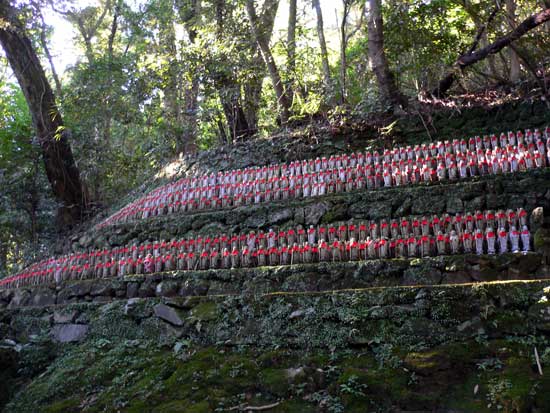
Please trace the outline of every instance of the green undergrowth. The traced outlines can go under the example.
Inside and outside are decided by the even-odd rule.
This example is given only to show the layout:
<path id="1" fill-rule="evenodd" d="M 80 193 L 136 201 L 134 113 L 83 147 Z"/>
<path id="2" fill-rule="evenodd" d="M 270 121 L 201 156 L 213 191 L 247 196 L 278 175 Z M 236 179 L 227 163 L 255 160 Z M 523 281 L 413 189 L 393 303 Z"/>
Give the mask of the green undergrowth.
<path id="1" fill-rule="evenodd" d="M 550 377 L 546 371 L 550 365 L 548 287 L 549 281 L 507 282 L 448 286 L 383 288 L 334 292 L 284 293 L 256 296 L 140 299 L 131 304 L 123 300 L 107 304 L 77 303 L 66 306 L 62 311 L 75 313 L 74 323 L 87 324 L 90 330 L 86 340 L 79 344 L 54 344 L 51 340 L 51 309 L 29 308 L 9 312 L 10 326 L 16 329 L 16 337 L 23 345 L 18 362 L 19 388 L 3 411 L 7 413 L 45 412 L 203 412 L 246 411 L 246 406 L 270 406 L 269 412 L 357 412 L 430 411 L 535 413 L 548 411 L 550 403 Z M 171 325 L 154 315 L 159 303 L 171 308 L 182 321 Z M 534 353 L 536 347 L 546 376 L 539 375 Z"/>
<path id="2" fill-rule="evenodd" d="M 370 348 L 307 352 L 285 349 L 262 350 L 249 347 L 232 348 L 221 346 L 196 347 L 184 342 L 173 347 L 164 347 L 150 341 L 140 340 L 112 341 L 102 339 L 67 347 L 62 355 L 12 400 L 4 412 L 156 412 L 218 412 L 243 410 L 247 406 L 273 406 L 269 412 L 384 412 L 393 409 L 424 411 L 447 409 L 457 412 L 543 412 L 549 405 L 550 376 L 539 376 L 533 355 L 533 347 L 541 344 L 536 337 L 519 340 L 510 337 L 498 340 L 457 342 L 416 350 L 396 346 L 383 349 Z M 549 358 L 541 347 L 544 362 Z"/>

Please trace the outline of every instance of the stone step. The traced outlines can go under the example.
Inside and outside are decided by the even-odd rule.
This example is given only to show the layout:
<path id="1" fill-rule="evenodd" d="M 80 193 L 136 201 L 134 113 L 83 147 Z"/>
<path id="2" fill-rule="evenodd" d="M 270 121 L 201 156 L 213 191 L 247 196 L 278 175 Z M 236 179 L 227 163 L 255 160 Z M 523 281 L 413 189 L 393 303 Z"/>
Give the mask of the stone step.
<path id="1" fill-rule="evenodd" d="M 541 254 L 530 253 L 526 255 L 518 254 L 506 254 L 494 256 L 461 255 L 433 257 L 418 259 L 393 259 L 335 263 L 322 263 L 275 267 L 240 268 L 228 270 L 179 271 L 137 276 L 129 276 L 122 279 L 101 279 L 64 282 L 60 284 L 0 291 L 0 307 L 14 308 L 18 307 L 60 305 L 82 302 L 107 302 L 115 300 L 135 298 L 163 297 L 224 296 L 241 295 L 252 296 L 270 293 L 301 292 L 317 292 L 352 289 L 373 288 L 389 288 L 397 286 L 440 285 L 509 280 L 530 280 L 550 278 L 550 268 L 544 265 Z"/>

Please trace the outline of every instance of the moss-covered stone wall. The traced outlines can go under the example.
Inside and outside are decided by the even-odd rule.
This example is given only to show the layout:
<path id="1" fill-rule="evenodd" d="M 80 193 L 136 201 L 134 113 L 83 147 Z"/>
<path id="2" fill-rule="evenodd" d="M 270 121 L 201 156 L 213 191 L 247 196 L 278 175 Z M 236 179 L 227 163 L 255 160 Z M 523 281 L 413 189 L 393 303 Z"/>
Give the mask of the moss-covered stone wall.
<path id="1" fill-rule="evenodd" d="M 336 290 L 407 285 L 431 285 L 468 283 L 486 281 L 550 278 L 550 268 L 543 263 L 543 256 L 534 252 L 526 255 L 508 253 L 495 256 L 462 255 L 433 257 L 418 259 L 400 259 L 308 264 L 275 267 L 245 268 L 226 270 L 185 271 L 126 277 L 122 279 L 107 279 L 71 281 L 56 285 L 0 291 L 0 307 L 14 308 L 28 306 L 38 306 L 63 305 L 78 302 L 108 302 L 113 300 L 140 297 L 176 297 L 230 295 L 254 295 L 276 292 L 332 291 Z"/>
<path id="2" fill-rule="evenodd" d="M 212 412 L 274 405 L 269 411 L 286 412 L 442 411 L 447 412 L 544 412 L 548 405 L 548 375 L 540 376 L 534 353 L 535 347 L 545 372 L 550 361 L 550 304 L 548 300 L 550 281 L 528 281 L 428 287 L 392 287 L 380 289 L 317 293 L 272 294 L 261 296 L 132 299 L 110 303 L 78 303 L 59 308 L 26 308 L 2 312 L 2 320 L 9 323 L 7 337 L 21 343 L 19 366 L 33 379 L 24 390 L 12 396 L 4 412 L 100 412 Z M 52 344 L 75 330 L 75 326 L 86 326 L 85 335 L 73 336 L 76 342 L 59 345 Z M 53 353 L 54 362 L 42 355 Z"/>

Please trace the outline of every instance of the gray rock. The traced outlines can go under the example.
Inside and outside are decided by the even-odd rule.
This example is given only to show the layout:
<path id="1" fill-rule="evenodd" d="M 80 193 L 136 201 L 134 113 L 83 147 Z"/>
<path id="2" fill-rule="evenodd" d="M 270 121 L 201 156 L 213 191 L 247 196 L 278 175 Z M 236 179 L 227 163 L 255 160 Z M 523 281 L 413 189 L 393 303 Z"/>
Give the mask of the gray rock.
<path id="1" fill-rule="evenodd" d="M 77 316 L 77 312 L 76 310 L 72 311 L 65 311 L 61 310 L 59 311 L 55 311 L 53 316 L 54 318 L 54 323 L 59 324 L 65 324 L 74 322 Z"/>
<path id="2" fill-rule="evenodd" d="M 436 214 L 441 213 L 445 210 L 446 204 L 446 198 L 442 196 L 434 197 L 436 196 L 424 196 L 416 198 L 413 202 L 412 209 L 412 214 L 418 215 L 427 214 Z"/>
<path id="3" fill-rule="evenodd" d="M 184 326 L 184 321 L 180 317 L 175 309 L 166 305 L 162 304 L 154 305 L 154 314 L 159 318 L 173 325 L 178 326 Z"/>
<path id="4" fill-rule="evenodd" d="M 305 212 L 304 208 L 300 207 L 294 209 L 294 215 L 293 220 L 295 224 L 305 224 Z"/>
<path id="5" fill-rule="evenodd" d="M 148 279 L 144 282 L 143 282 L 139 288 L 138 292 L 138 296 L 143 298 L 150 297 L 155 297 L 156 287 L 151 279 Z"/>
<path id="6" fill-rule="evenodd" d="M 112 296 L 114 292 L 113 286 L 112 285 L 112 281 L 108 280 L 97 280 L 92 286 L 90 291 L 90 295 L 95 296 Z"/>
<path id="7" fill-rule="evenodd" d="M 289 316 L 290 321 L 291 320 L 304 317 L 305 316 L 310 315 L 315 313 L 315 309 L 311 307 L 310 307 L 306 309 L 301 309 L 293 311 Z"/>
<path id="8" fill-rule="evenodd" d="M 170 297 L 178 295 L 179 285 L 180 284 L 175 281 L 161 281 L 156 287 L 156 295 L 162 297 Z"/>
<path id="9" fill-rule="evenodd" d="M 252 228 L 257 228 L 261 227 L 265 225 L 267 221 L 267 217 L 263 214 L 259 213 L 254 213 L 254 214 L 250 216 L 245 220 L 244 225 L 245 227 Z"/>
<path id="10" fill-rule="evenodd" d="M 145 319 L 152 316 L 152 308 L 147 304 L 146 300 L 139 298 L 133 298 L 128 300 L 123 310 L 125 315 L 131 317 L 135 319 Z"/>
<path id="11" fill-rule="evenodd" d="M 40 307 L 52 305 L 56 305 L 56 295 L 53 291 L 46 289 L 37 290 L 32 292 L 32 296 L 31 305 Z"/>
<path id="12" fill-rule="evenodd" d="M 8 306 L 9 309 L 14 308 L 25 306 L 29 304 L 31 300 L 31 295 L 29 291 L 19 289 L 21 290 L 16 290 Z"/>
<path id="13" fill-rule="evenodd" d="M 61 324 L 53 327 L 52 332 L 53 338 L 57 341 L 61 343 L 65 343 L 72 342 L 81 341 L 88 335 L 89 326 L 80 324 Z"/>
<path id="14" fill-rule="evenodd" d="M 543 207 L 536 207 L 532 212 L 530 218 L 530 231 L 534 234 L 537 230 L 539 228 L 544 224 L 544 211 Z"/>
<path id="15" fill-rule="evenodd" d="M 268 214 L 267 222 L 272 225 L 290 220 L 293 216 L 293 212 L 291 208 L 286 208 L 288 209 L 277 210 L 279 211 L 274 211 Z"/>
<path id="16" fill-rule="evenodd" d="M 485 208 L 485 197 L 483 196 L 479 196 L 474 198 L 466 203 L 465 204 L 465 210 L 470 211 L 481 210 Z"/>
<path id="17" fill-rule="evenodd" d="M 456 197 L 452 197 L 448 199 L 447 200 L 446 212 L 451 214 L 458 213 L 463 211 L 464 207 L 463 201 L 460 198 Z"/>
<path id="18" fill-rule="evenodd" d="M 409 214 L 412 206 L 412 198 L 408 197 L 396 207 L 395 215 L 397 217 L 401 217 L 405 215 Z"/>
<path id="19" fill-rule="evenodd" d="M 131 282 L 127 284 L 126 294 L 127 298 L 133 298 L 138 296 L 139 287 L 139 283 L 135 282 Z"/>
<path id="20" fill-rule="evenodd" d="M 89 282 L 80 282 L 78 283 L 70 284 L 66 286 L 62 293 L 68 297 L 82 297 L 90 293 L 91 289 L 92 289 L 93 283 Z"/>
<path id="21" fill-rule="evenodd" d="M 441 271 L 435 268 L 421 266 L 419 267 L 412 267 L 406 270 L 405 270 L 403 278 L 403 285 L 436 285 L 441 283 L 442 277 Z"/>
<path id="22" fill-rule="evenodd" d="M 2 346 L 5 346 L 14 347 L 18 344 L 16 342 L 10 339 L 5 339 L 0 342 L 1 347 Z"/>
<path id="23" fill-rule="evenodd" d="M 322 203 L 317 203 L 312 205 L 306 206 L 304 210 L 305 220 L 305 224 L 310 225 L 317 225 L 320 221 L 323 216 L 330 208 L 330 204 L 324 202 L 320 202 Z"/>
<path id="24" fill-rule="evenodd" d="M 91 236 L 86 234 L 82 236 L 81 236 L 79 240 L 79 243 L 82 248 L 87 248 L 91 245 L 93 240 Z"/>

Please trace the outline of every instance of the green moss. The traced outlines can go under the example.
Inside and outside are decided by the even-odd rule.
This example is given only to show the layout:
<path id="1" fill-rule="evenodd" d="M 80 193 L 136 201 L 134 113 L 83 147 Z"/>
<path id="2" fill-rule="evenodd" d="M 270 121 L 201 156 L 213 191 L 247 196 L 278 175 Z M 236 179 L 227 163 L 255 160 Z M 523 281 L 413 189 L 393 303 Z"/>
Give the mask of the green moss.
<path id="1" fill-rule="evenodd" d="M 207 301 L 201 303 L 196 306 L 190 311 L 190 315 L 193 319 L 205 322 L 215 320 L 218 316 L 218 310 L 216 302 L 212 301 Z"/>
<path id="2" fill-rule="evenodd" d="M 69 399 L 63 400 L 52 404 L 43 411 L 46 413 L 67 413 L 76 412 L 80 411 L 79 406 L 81 401 L 75 398 L 71 398 Z"/>
<path id="3" fill-rule="evenodd" d="M 289 391 L 289 379 L 287 374 L 285 370 L 281 369 L 263 369 L 260 373 L 260 383 L 266 390 L 272 394 L 280 397 L 284 397 Z"/>

